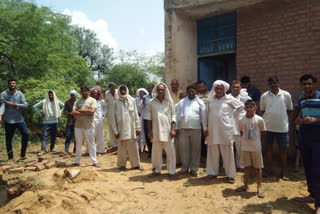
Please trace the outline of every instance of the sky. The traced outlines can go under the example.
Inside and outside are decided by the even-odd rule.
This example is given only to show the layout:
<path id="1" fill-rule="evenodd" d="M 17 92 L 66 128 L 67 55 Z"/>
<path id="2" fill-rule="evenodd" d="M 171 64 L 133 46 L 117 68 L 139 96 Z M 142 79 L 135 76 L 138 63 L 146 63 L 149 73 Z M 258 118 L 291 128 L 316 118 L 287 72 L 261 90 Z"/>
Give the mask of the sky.
<path id="1" fill-rule="evenodd" d="M 32 1 L 39 6 L 47 6 L 53 11 L 69 15 L 72 17 L 72 23 L 87 28 L 96 32 L 98 37 L 102 43 L 107 45 L 117 51 L 121 49 L 126 50 L 137 50 L 148 55 L 151 55 L 164 50 L 164 19 L 163 0 L 36 0 Z"/>

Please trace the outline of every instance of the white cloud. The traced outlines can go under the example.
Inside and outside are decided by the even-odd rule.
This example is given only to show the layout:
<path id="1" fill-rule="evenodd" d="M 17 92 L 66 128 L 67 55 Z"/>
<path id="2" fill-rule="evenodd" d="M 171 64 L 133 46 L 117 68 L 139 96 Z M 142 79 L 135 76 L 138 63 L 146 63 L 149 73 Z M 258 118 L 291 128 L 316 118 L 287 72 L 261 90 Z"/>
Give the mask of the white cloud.
<path id="1" fill-rule="evenodd" d="M 69 9 L 65 9 L 63 13 L 72 17 L 72 21 L 71 24 L 81 26 L 79 27 L 84 27 L 93 31 L 97 34 L 97 38 L 101 41 L 102 44 L 107 45 L 112 48 L 117 49 L 118 47 L 117 41 L 114 39 L 109 31 L 108 27 L 108 23 L 104 20 L 103 19 L 99 19 L 95 21 L 90 20 L 85 13 L 78 11 L 70 11 Z"/>

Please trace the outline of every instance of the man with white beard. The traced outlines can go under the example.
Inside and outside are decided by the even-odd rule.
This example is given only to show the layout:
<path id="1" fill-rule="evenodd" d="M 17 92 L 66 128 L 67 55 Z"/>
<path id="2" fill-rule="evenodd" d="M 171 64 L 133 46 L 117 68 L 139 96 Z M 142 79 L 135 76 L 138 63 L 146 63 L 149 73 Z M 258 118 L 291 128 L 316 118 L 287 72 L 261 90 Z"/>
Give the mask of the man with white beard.
<path id="1" fill-rule="evenodd" d="M 209 179 L 216 178 L 219 173 L 219 168 L 220 154 L 222 157 L 223 163 L 225 170 L 226 175 L 229 183 L 233 183 L 236 175 L 236 171 L 234 157 L 233 144 L 234 140 L 233 137 L 235 133 L 234 118 L 244 109 L 244 104 L 230 95 L 227 95 L 226 92 L 229 88 L 229 84 L 222 80 L 218 80 L 213 83 L 213 87 L 208 97 L 208 102 L 206 108 L 206 118 L 207 122 L 204 120 L 204 136 L 206 136 L 206 143 L 208 144 L 207 155 L 207 164 L 206 169 Z"/>
<path id="2" fill-rule="evenodd" d="M 164 149 L 166 154 L 167 164 L 167 168 L 170 180 L 176 180 L 175 171 L 176 173 L 176 158 L 175 147 L 172 139 L 176 136 L 175 125 L 176 118 L 174 104 L 171 98 L 169 90 L 167 86 L 163 83 L 158 83 L 154 88 L 152 93 L 153 99 L 149 102 L 148 109 L 149 113 L 148 118 L 148 128 L 149 132 L 148 135 L 153 144 L 152 149 L 152 163 L 153 173 L 148 176 L 153 178 L 161 174 L 162 160 L 162 150 Z"/>

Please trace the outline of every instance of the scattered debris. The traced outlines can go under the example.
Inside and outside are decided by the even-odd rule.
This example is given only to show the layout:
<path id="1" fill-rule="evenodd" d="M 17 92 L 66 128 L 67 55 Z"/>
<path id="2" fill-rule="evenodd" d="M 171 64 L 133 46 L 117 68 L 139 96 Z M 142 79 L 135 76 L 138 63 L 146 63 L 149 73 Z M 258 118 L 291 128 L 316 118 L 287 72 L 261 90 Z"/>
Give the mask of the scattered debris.
<path id="1" fill-rule="evenodd" d="M 69 170 L 71 169 L 66 169 L 64 172 L 65 176 L 70 178 L 71 180 L 74 179 L 78 174 L 79 176 L 80 170 L 81 169 L 73 169 Z"/>

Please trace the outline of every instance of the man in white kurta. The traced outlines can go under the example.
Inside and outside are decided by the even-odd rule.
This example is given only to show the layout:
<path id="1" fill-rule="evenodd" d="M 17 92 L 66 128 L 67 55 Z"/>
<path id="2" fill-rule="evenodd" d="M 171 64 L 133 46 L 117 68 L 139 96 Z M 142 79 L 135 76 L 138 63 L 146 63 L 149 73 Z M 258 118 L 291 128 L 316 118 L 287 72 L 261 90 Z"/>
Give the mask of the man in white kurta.
<path id="1" fill-rule="evenodd" d="M 203 102 L 196 94 L 196 89 L 193 85 L 187 86 L 187 92 L 188 96 L 179 102 L 177 108 L 177 120 L 176 129 L 178 130 L 179 140 L 177 141 L 180 155 L 182 163 L 181 173 L 185 173 L 189 171 L 189 168 L 192 176 L 196 177 L 198 176 L 197 171 L 200 165 L 201 147 L 201 128 L 202 120 L 205 116 L 205 106 Z"/>
<path id="2" fill-rule="evenodd" d="M 212 90 L 209 95 L 206 110 L 207 118 L 207 126 L 204 122 L 204 136 L 206 136 L 206 143 L 208 144 L 207 159 L 207 163 L 206 170 L 209 178 L 215 178 L 219 173 L 219 167 L 220 155 L 222 156 L 223 164 L 226 174 L 229 183 L 234 183 L 234 179 L 236 175 L 236 171 L 234 157 L 233 144 L 234 140 L 233 137 L 235 133 L 234 121 L 234 117 L 238 115 L 243 110 L 244 106 L 240 101 L 234 98 L 230 95 L 227 95 L 226 92 L 229 88 L 229 84 L 222 80 L 218 80 L 213 83 Z"/>
<path id="3" fill-rule="evenodd" d="M 151 140 L 153 144 L 152 149 L 152 163 L 153 173 L 149 176 L 152 178 L 157 176 L 161 174 L 162 160 L 162 148 L 166 152 L 167 164 L 167 169 L 169 174 L 169 178 L 173 180 L 177 178 L 175 177 L 176 167 L 176 158 L 175 149 L 174 145 L 173 140 L 176 134 L 175 127 L 175 113 L 174 104 L 171 98 L 169 91 L 167 87 L 164 83 L 160 83 L 154 87 L 152 94 L 154 98 L 149 102 L 148 107 L 149 114 L 147 120 L 148 118 L 148 128 L 149 132 L 148 135 Z"/>
<path id="4" fill-rule="evenodd" d="M 236 156 L 236 167 L 240 169 L 242 169 L 245 167 L 241 167 L 240 164 L 241 144 L 241 137 L 238 123 L 240 119 L 244 116 L 245 116 L 246 112 L 243 110 L 238 116 L 234 117 L 235 130 L 236 132 L 234 136 L 234 140 L 236 151 L 235 150 Z M 247 100 L 251 100 L 251 98 L 248 94 L 246 89 L 244 87 L 242 90 L 241 86 L 241 82 L 238 80 L 233 80 L 231 86 L 231 95 L 235 98 L 239 100 L 244 104 Z"/>
<path id="5" fill-rule="evenodd" d="M 99 87 L 95 87 L 90 90 L 90 96 L 96 99 L 97 103 L 96 110 L 94 115 L 95 127 L 95 134 L 96 144 L 97 154 L 103 154 L 105 149 L 105 144 L 104 125 L 104 118 L 107 112 L 107 106 L 103 99 L 103 97 L 101 91 Z"/>
<path id="6" fill-rule="evenodd" d="M 115 133 L 113 132 L 112 125 L 113 127 L 112 121 L 114 120 L 112 120 L 114 112 L 114 108 L 116 100 L 120 97 L 118 95 L 118 91 L 116 88 L 116 84 L 112 82 L 111 81 L 108 85 L 109 91 L 108 90 L 105 94 L 105 98 L 107 105 L 108 112 L 107 113 L 108 124 L 109 136 L 111 144 L 111 145 L 115 151 L 118 145 L 117 139 L 115 137 Z"/>
<path id="7" fill-rule="evenodd" d="M 133 168 L 143 170 L 143 169 L 140 165 L 140 160 L 137 141 L 136 142 L 137 135 L 139 135 L 141 130 L 140 121 L 135 101 L 135 99 L 129 95 L 127 87 L 124 85 L 119 86 L 119 98 L 116 102 L 114 108 L 113 120 L 113 124 L 112 128 L 116 138 L 119 140 L 118 145 L 118 156 L 117 165 L 120 170 L 126 170 L 126 166 L 127 154 L 128 154 L 130 162 Z"/>

